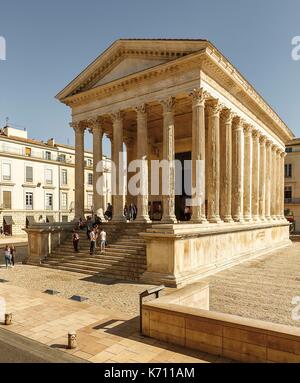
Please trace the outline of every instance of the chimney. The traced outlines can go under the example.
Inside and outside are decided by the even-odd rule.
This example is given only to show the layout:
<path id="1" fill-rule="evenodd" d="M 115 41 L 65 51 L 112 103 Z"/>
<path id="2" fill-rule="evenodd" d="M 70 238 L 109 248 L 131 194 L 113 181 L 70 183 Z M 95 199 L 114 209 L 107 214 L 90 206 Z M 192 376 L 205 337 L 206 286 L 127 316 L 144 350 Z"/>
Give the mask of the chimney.
<path id="1" fill-rule="evenodd" d="M 49 146 L 54 147 L 55 145 L 55 141 L 52 137 L 51 139 L 48 139 L 47 144 Z"/>

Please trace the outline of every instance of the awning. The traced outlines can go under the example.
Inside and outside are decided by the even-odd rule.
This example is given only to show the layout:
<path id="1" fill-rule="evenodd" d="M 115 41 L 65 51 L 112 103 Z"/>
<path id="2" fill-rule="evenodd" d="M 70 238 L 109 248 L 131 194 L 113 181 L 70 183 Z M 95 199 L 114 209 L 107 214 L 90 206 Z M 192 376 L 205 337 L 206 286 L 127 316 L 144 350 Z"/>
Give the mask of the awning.
<path id="1" fill-rule="evenodd" d="M 3 220 L 4 220 L 6 225 L 11 225 L 15 224 L 12 218 L 12 216 L 3 216 Z"/>
<path id="2" fill-rule="evenodd" d="M 46 216 L 46 219 L 47 223 L 51 223 L 55 222 L 54 219 L 54 217 L 52 216 Z"/>
<path id="3" fill-rule="evenodd" d="M 27 220 L 29 225 L 31 225 L 35 224 L 35 221 L 34 216 L 26 216 L 26 220 Z"/>

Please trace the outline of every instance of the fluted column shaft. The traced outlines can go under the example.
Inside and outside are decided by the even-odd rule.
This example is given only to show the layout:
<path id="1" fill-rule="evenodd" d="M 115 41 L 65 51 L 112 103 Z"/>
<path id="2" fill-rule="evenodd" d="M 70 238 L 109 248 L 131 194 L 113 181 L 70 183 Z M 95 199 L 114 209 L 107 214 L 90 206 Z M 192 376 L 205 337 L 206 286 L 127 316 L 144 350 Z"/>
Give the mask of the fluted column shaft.
<path id="1" fill-rule="evenodd" d="M 266 192 L 265 196 L 266 198 L 265 200 L 266 218 L 268 221 L 271 220 L 271 193 L 272 193 L 271 188 L 272 170 L 273 166 L 272 159 L 272 143 L 271 141 L 267 141 L 266 146 L 266 160 L 267 158 L 266 167 Z"/>
<path id="2" fill-rule="evenodd" d="M 148 141 L 147 118 L 147 112 L 146 105 L 143 104 L 135 108 L 137 115 L 137 159 L 141 162 L 140 177 L 140 192 L 137 196 L 137 216 L 136 221 L 141 222 L 151 222 L 148 213 Z"/>
<path id="3" fill-rule="evenodd" d="M 244 128 L 244 152 L 245 150 L 244 159 L 244 220 L 249 223 L 252 219 L 252 153 L 253 148 L 252 145 L 252 130 L 251 126 L 247 125 Z"/>
<path id="4" fill-rule="evenodd" d="M 280 149 L 279 148 L 276 152 L 277 171 L 276 178 L 276 183 L 277 187 L 276 194 L 276 218 L 279 220 L 281 220 L 281 191 L 284 186 L 284 184 L 282 184 L 281 175 L 282 170 L 281 167 L 282 162 L 281 161 L 281 154 L 282 150 Z"/>
<path id="5" fill-rule="evenodd" d="M 277 187 L 276 177 L 277 175 L 277 168 L 276 151 L 277 149 L 275 145 L 273 145 L 272 148 L 272 179 L 273 185 L 271 188 L 271 216 L 273 220 L 276 220 L 277 216 L 276 207 Z"/>
<path id="6" fill-rule="evenodd" d="M 84 218 L 84 135 L 85 127 L 83 127 L 81 123 L 73 123 L 70 125 L 74 128 L 75 134 L 75 149 L 76 147 L 75 156 L 75 219 Z"/>
<path id="7" fill-rule="evenodd" d="M 207 163 L 209 171 L 207 175 L 207 186 L 208 214 L 208 221 L 212 223 L 218 223 L 222 222 L 220 218 L 219 212 L 220 194 L 220 114 L 221 108 L 219 103 L 216 99 L 208 104 L 208 125 L 207 140 L 208 144 L 207 159 Z"/>
<path id="8" fill-rule="evenodd" d="M 261 221 L 264 221 L 266 218 L 266 154 L 267 156 L 266 147 L 266 138 L 261 136 L 260 141 L 260 161 L 259 182 L 259 216 Z"/>
<path id="9" fill-rule="evenodd" d="M 252 217 L 253 221 L 257 222 L 259 219 L 259 201 L 260 179 L 260 144 L 259 140 L 260 136 L 259 132 L 255 130 L 254 132 L 253 130 L 253 150 L 252 173 Z"/>
<path id="10" fill-rule="evenodd" d="M 100 119 L 93 119 L 91 122 L 91 129 L 93 136 L 93 201 L 94 213 L 98 215 L 103 221 L 104 217 L 104 184 L 102 185 L 103 189 L 98 191 L 101 193 L 98 193 L 97 186 L 97 182 L 99 177 L 103 177 L 103 171 L 97 173 L 97 164 L 103 159 L 102 152 L 102 145 L 103 131 Z"/>
<path id="11" fill-rule="evenodd" d="M 196 89 L 191 93 L 192 99 L 192 183 L 194 203 L 192 209 L 192 221 L 196 223 L 202 223 L 206 222 L 205 209 L 205 103 L 206 93 L 201 89 Z"/>
<path id="12" fill-rule="evenodd" d="M 284 168 L 286 153 L 287 152 L 283 151 L 280 156 L 281 158 L 281 185 L 280 202 L 280 218 L 283 220 L 285 220 L 284 211 Z"/>
<path id="13" fill-rule="evenodd" d="M 162 180 L 167 182 L 168 195 L 163 194 L 163 214 L 161 222 L 166 223 L 176 223 L 177 221 L 175 214 L 175 149 L 174 126 L 174 116 L 175 100 L 172 96 L 166 99 L 161 101 L 163 108 L 163 159 L 168 161 L 168 172 L 167 180 Z"/>
<path id="14" fill-rule="evenodd" d="M 233 145 L 232 149 L 233 171 L 233 179 L 232 202 L 232 213 L 234 221 L 239 222 L 243 222 L 243 201 L 244 179 L 244 158 L 243 156 L 244 152 L 243 148 L 244 142 L 244 132 L 242 122 L 240 118 L 236 118 L 233 122 Z"/>
<path id="15" fill-rule="evenodd" d="M 123 194 L 124 192 L 124 184 L 123 143 L 123 116 L 121 112 L 118 112 L 111 115 L 113 126 L 112 153 L 112 158 L 114 165 L 112 168 L 112 174 L 113 194 L 112 198 L 113 212 L 113 216 L 112 220 L 116 222 L 121 222 L 125 220 L 124 213 L 124 208 L 123 204 L 124 198 Z"/>
<path id="16" fill-rule="evenodd" d="M 220 216 L 223 221 L 228 223 L 233 222 L 232 215 L 232 149 L 232 127 L 233 113 L 229 109 L 225 109 L 221 115 L 220 146 L 221 153 L 220 170 L 220 180 L 221 184 L 220 189 Z"/>

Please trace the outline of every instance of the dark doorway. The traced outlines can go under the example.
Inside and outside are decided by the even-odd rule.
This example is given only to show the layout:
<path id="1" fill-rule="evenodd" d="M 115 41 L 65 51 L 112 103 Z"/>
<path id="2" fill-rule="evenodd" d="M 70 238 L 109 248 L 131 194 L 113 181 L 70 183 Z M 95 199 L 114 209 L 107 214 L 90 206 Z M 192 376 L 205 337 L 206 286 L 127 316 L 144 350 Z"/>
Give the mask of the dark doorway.
<path id="1" fill-rule="evenodd" d="M 175 159 L 181 162 L 181 166 L 179 169 L 176 165 L 175 180 L 176 188 L 181 185 L 181 195 L 175 195 L 175 214 L 177 219 L 181 221 L 186 220 L 185 215 L 186 199 L 191 197 L 191 168 L 187 162 L 185 167 L 184 165 L 184 161 L 191 161 L 191 152 L 186 152 L 182 153 L 175 153 Z"/>
<path id="2" fill-rule="evenodd" d="M 12 225 L 14 224 L 13 220 L 11 216 L 4 216 L 3 219 L 3 224 L 4 234 L 7 236 L 12 236 Z"/>

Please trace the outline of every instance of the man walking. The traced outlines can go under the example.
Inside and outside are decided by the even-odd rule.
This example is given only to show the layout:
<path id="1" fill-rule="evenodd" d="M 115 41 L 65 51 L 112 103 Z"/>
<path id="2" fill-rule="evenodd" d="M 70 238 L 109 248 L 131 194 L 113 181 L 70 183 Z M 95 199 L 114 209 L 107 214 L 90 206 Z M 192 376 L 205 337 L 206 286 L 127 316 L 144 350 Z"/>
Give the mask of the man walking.
<path id="1" fill-rule="evenodd" d="M 96 245 L 96 238 L 97 240 L 96 232 L 96 228 L 93 228 L 90 233 L 89 235 L 90 237 L 90 255 L 95 255 Z"/>

